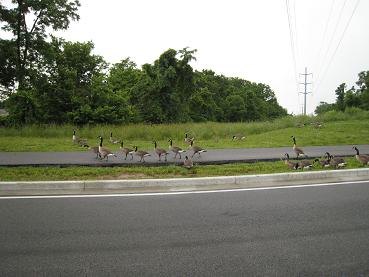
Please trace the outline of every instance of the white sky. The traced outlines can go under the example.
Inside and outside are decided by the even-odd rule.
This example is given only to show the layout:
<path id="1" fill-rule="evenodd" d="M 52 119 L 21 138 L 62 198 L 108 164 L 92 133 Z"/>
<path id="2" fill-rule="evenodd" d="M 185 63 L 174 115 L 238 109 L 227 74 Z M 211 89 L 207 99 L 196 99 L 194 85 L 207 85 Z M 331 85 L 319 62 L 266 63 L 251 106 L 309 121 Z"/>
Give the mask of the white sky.
<path id="1" fill-rule="evenodd" d="M 178 50 L 187 47 L 199 50 L 196 54 L 197 61 L 192 62 L 193 68 L 198 70 L 209 69 L 229 77 L 238 77 L 255 82 L 260 82 L 270 85 L 275 92 L 280 104 L 295 114 L 301 113 L 303 102 L 303 95 L 297 93 L 296 79 L 306 66 L 314 75 L 307 79 L 315 84 L 308 89 L 314 93 L 307 96 L 307 112 L 312 113 L 319 101 L 334 102 L 335 98 L 334 92 L 338 85 L 344 82 L 350 87 L 355 84 L 359 72 L 369 69 L 369 0 L 288 0 L 289 4 L 296 57 L 297 77 L 295 78 L 286 5 L 286 0 L 189 0 L 185 1 L 167 0 L 137 0 L 133 1 L 121 0 L 80 0 L 81 4 L 79 12 L 81 18 L 79 22 L 73 22 L 67 31 L 58 34 L 72 41 L 93 41 L 95 45 L 95 53 L 101 55 L 112 64 L 128 57 L 140 66 L 145 63 L 151 63 L 158 58 L 161 53 L 170 48 Z M 326 68 L 340 40 L 357 1 L 360 1 L 355 13 L 328 70 Z"/>

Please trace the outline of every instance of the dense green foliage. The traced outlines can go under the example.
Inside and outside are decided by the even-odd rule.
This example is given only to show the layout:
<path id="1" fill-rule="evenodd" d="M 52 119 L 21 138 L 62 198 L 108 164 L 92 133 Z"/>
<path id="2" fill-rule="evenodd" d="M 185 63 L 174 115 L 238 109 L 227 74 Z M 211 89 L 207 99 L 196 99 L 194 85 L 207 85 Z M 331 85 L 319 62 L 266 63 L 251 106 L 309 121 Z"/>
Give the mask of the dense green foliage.
<path id="1" fill-rule="evenodd" d="M 336 102 L 331 104 L 324 102 L 320 102 L 315 111 L 316 114 L 322 114 L 333 110 L 343 112 L 347 110 L 357 109 L 369 110 L 369 71 L 364 71 L 359 73 L 358 77 L 358 81 L 356 82 L 357 88 L 353 87 L 347 90 L 345 83 L 340 84 L 335 91 L 336 98 Z"/>
<path id="2" fill-rule="evenodd" d="M 194 71 L 190 63 L 196 60 L 195 55 L 196 51 L 186 48 L 179 50 L 169 49 L 165 51 L 151 64 L 145 64 L 140 68 L 128 58 L 109 66 L 102 57 L 93 54 L 94 46 L 92 42 L 69 42 L 52 36 L 48 31 L 67 29 L 71 20 L 79 20 L 77 10 L 80 4 L 78 0 L 38 1 L 12 0 L 7 6 L 0 5 L 0 20 L 3 30 L 11 35 L 11 39 L 0 39 L 0 100 L 4 98 L 9 115 L 6 122 L 11 125 L 38 123 L 68 123 L 78 125 L 101 123 L 115 124 L 144 122 L 149 123 L 158 123 L 212 121 L 227 122 L 232 121 L 250 121 L 275 118 L 287 115 L 286 110 L 279 105 L 273 91 L 268 85 L 255 83 L 237 78 L 230 78 L 215 74 L 212 70 Z"/>

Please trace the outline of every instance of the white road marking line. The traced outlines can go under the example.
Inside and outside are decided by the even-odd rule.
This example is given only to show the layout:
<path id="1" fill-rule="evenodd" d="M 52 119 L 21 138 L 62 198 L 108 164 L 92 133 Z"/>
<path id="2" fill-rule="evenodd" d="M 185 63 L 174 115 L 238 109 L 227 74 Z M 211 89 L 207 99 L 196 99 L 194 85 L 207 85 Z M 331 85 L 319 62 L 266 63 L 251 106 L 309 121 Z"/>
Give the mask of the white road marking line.
<path id="1" fill-rule="evenodd" d="M 0 196 L 0 200 L 13 199 L 42 199 L 65 198 L 90 198 L 113 197 L 130 197 L 153 196 L 162 196 L 194 194 L 220 193 L 229 192 L 249 191 L 272 190 L 279 189 L 302 188 L 320 187 L 329 186 L 333 186 L 349 184 L 356 184 L 369 183 L 368 179 L 367 181 L 352 181 L 329 183 L 320 183 L 316 184 L 296 185 L 285 186 L 265 187 L 246 188 L 236 189 L 213 190 L 203 191 L 189 191 L 169 192 L 147 193 L 132 193 L 110 194 L 94 194 L 72 195 L 53 195 L 31 196 Z"/>

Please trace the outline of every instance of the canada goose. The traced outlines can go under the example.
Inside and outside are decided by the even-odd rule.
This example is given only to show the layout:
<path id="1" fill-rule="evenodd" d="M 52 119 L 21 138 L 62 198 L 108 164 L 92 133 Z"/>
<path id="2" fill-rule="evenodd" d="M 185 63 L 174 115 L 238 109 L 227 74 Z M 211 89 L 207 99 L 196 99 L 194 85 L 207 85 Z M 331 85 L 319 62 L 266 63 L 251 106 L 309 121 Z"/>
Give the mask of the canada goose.
<path id="1" fill-rule="evenodd" d="M 291 136 L 291 137 L 293 140 L 293 149 L 296 154 L 297 158 L 297 160 L 300 156 L 303 157 L 307 157 L 307 156 L 302 149 L 296 146 L 296 140 L 294 136 Z"/>
<path id="2" fill-rule="evenodd" d="M 169 151 L 173 151 L 171 152 L 175 153 L 174 159 L 176 159 L 177 154 L 179 154 L 179 159 L 181 159 L 181 153 L 187 152 L 181 148 L 177 146 L 173 146 L 172 138 L 171 140 L 170 138 L 168 142 L 170 142 L 169 149 Z"/>
<path id="3" fill-rule="evenodd" d="M 89 148 L 92 152 L 96 154 L 96 160 L 99 156 L 101 159 L 101 156 L 99 152 L 99 147 L 97 146 L 93 146 L 95 147 L 89 147 Z"/>
<path id="4" fill-rule="evenodd" d="M 79 143 L 77 142 L 81 139 L 77 136 L 76 137 L 76 132 L 77 131 L 73 130 L 73 134 L 72 139 L 74 143 Z"/>
<path id="5" fill-rule="evenodd" d="M 247 137 L 240 135 L 233 135 L 232 140 L 232 141 L 239 140 L 243 140 Z"/>
<path id="6" fill-rule="evenodd" d="M 322 167 L 329 167 L 330 165 L 328 160 L 319 160 L 317 157 L 314 161 L 314 163 L 320 163 L 318 164 Z"/>
<path id="7" fill-rule="evenodd" d="M 323 126 L 321 122 L 312 122 L 311 125 L 316 128 L 321 128 Z"/>
<path id="8" fill-rule="evenodd" d="M 164 155 L 165 157 L 165 161 L 167 161 L 167 155 L 169 154 L 166 150 L 162 148 L 158 148 L 157 146 L 157 142 L 155 140 L 154 142 L 154 148 L 155 152 L 158 156 L 159 157 L 159 161 L 161 161 L 161 155 Z"/>
<path id="9" fill-rule="evenodd" d="M 109 141 L 114 144 L 118 144 L 120 141 L 114 138 L 113 139 L 112 133 L 111 131 Z"/>
<path id="10" fill-rule="evenodd" d="M 190 169 L 193 167 L 193 162 L 192 160 L 187 157 L 189 156 L 185 156 L 185 159 L 183 165 L 185 168 Z"/>
<path id="11" fill-rule="evenodd" d="M 353 148 L 356 152 L 355 158 L 358 160 L 356 161 L 358 161 L 364 165 L 368 165 L 369 163 L 369 155 L 359 154 L 359 151 L 357 147 L 355 145 Z"/>
<path id="12" fill-rule="evenodd" d="M 121 142 L 120 149 L 125 156 L 125 160 L 126 160 L 129 153 L 131 155 L 131 159 L 132 161 L 133 157 L 134 150 L 126 147 L 123 147 L 123 140 L 121 140 Z"/>
<path id="13" fill-rule="evenodd" d="M 198 146 L 193 146 L 193 141 L 191 141 L 190 146 L 190 150 L 194 151 L 193 152 L 192 156 L 190 157 L 194 158 L 193 157 L 196 153 L 200 156 L 201 156 L 200 154 L 204 152 L 206 152 L 208 151 Z"/>
<path id="14" fill-rule="evenodd" d="M 189 144 L 194 141 L 194 137 L 189 137 L 187 133 L 185 133 L 185 138 L 184 139 L 185 143 L 188 143 Z"/>
<path id="15" fill-rule="evenodd" d="M 87 140 L 88 139 L 83 139 L 78 141 L 79 146 L 89 148 L 89 146 Z"/>
<path id="16" fill-rule="evenodd" d="M 80 146 L 84 146 L 87 145 L 87 139 L 85 138 L 81 138 L 77 136 L 76 137 L 76 132 L 77 131 L 73 130 L 73 134 L 72 138 L 73 142 L 77 144 L 77 142 Z"/>
<path id="17" fill-rule="evenodd" d="M 332 166 L 336 168 L 342 168 L 346 166 L 346 163 L 344 159 L 339 157 L 334 157 L 328 152 L 326 152 L 325 155 L 326 155 L 330 166 Z"/>
<path id="18" fill-rule="evenodd" d="M 303 161 L 299 161 L 297 164 L 297 169 L 302 169 L 300 170 L 306 169 L 310 170 L 313 166 L 311 162 L 307 160 L 301 160 Z"/>
<path id="19" fill-rule="evenodd" d="M 100 158 L 102 159 L 106 158 L 107 162 L 108 161 L 108 157 L 111 156 L 118 157 L 112 152 L 108 148 L 102 147 L 103 142 L 103 138 L 101 136 L 100 138 L 99 150 Z"/>
<path id="20" fill-rule="evenodd" d="M 289 159 L 289 154 L 287 153 L 285 153 L 285 159 L 284 161 L 281 157 L 282 160 L 287 166 L 288 167 L 291 169 L 297 169 L 297 163 L 291 162 Z"/>
<path id="21" fill-rule="evenodd" d="M 134 151 L 137 156 L 140 157 L 140 161 L 143 162 L 145 162 L 144 158 L 150 156 L 151 156 L 148 152 L 141 150 L 138 151 L 138 147 L 137 146 L 133 147 L 136 149 Z"/>

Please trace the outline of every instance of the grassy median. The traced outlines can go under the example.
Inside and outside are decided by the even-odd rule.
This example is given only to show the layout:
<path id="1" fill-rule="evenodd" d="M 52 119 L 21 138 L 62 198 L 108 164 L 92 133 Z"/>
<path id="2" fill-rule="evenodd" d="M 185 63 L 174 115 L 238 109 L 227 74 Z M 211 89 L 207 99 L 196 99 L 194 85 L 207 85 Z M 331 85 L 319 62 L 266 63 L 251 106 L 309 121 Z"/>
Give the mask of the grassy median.
<path id="1" fill-rule="evenodd" d="M 280 173 L 285 172 L 295 172 L 297 171 L 288 169 L 282 161 L 276 162 L 240 163 L 220 165 L 196 165 L 190 170 L 175 165 L 155 167 L 136 166 L 122 167 L 67 167 L 63 168 L 53 167 L 0 167 L 0 181 L 44 181 L 67 180 L 98 180 L 121 179 L 163 178 L 196 177 L 219 176 L 247 175 L 258 174 Z M 346 158 L 347 165 L 346 168 L 354 168 L 363 167 L 353 158 Z M 312 170 L 323 170 L 318 165 Z"/>

